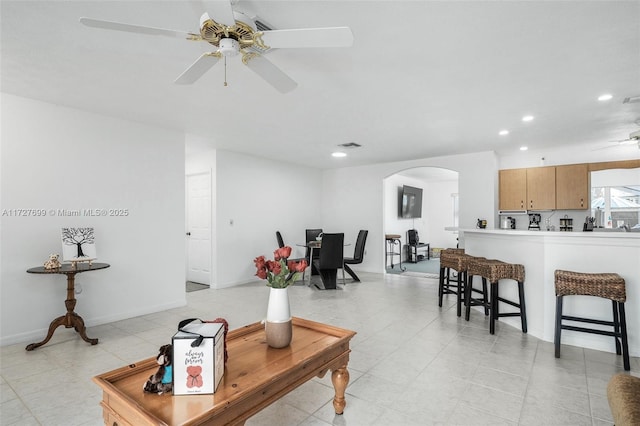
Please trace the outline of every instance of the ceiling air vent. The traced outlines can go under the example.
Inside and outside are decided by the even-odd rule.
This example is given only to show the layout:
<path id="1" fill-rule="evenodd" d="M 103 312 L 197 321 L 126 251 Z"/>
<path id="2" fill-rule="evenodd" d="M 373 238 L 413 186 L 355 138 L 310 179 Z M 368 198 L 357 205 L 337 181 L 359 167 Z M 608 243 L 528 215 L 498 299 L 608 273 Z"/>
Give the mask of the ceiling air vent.
<path id="1" fill-rule="evenodd" d="M 622 103 L 624 104 L 631 103 L 636 103 L 640 102 L 640 96 L 636 96 L 632 97 L 625 97 Z"/>
<path id="2" fill-rule="evenodd" d="M 269 31 L 274 29 L 260 18 L 256 17 L 254 17 L 254 22 L 258 31 Z M 253 44 L 249 49 L 261 54 L 267 53 L 268 51 L 275 50 L 270 48 L 266 49 L 262 48 L 255 44 Z"/>
<path id="3" fill-rule="evenodd" d="M 338 146 L 345 148 L 357 148 L 361 147 L 361 145 L 354 142 L 348 142 L 350 143 L 339 144 Z"/>

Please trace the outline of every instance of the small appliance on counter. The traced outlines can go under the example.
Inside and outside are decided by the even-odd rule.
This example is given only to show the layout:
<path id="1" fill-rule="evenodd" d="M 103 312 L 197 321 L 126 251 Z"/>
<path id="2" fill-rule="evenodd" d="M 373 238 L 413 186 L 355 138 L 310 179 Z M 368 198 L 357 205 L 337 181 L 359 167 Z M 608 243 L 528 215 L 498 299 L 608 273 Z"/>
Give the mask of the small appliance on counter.
<path id="1" fill-rule="evenodd" d="M 540 230 L 541 215 L 537 213 L 531 213 L 527 216 L 529 216 L 529 223 L 528 230 Z"/>
<path id="2" fill-rule="evenodd" d="M 595 222 L 595 217 L 586 216 L 585 222 L 583 226 L 583 231 L 593 231 Z"/>
<path id="3" fill-rule="evenodd" d="M 508 217 L 501 217 L 500 220 L 500 229 L 515 229 L 516 227 L 516 219 L 510 216 L 506 216 Z"/>
<path id="4" fill-rule="evenodd" d="M 604 211 L 598 207 L 595 212 L 595 218 L 594 227 L 597 228 L 603 228 L 604 226 Z"/>
<path id="5" fill-rule="evenodd" d="M 561 231 L 568 232 L 572 232 L 573 230 L 573 219 L 568 217 L 568 215 L 563 216 L 565 217 L 559 219 L 559 224 L 560 222 L 559 229 Z"/>

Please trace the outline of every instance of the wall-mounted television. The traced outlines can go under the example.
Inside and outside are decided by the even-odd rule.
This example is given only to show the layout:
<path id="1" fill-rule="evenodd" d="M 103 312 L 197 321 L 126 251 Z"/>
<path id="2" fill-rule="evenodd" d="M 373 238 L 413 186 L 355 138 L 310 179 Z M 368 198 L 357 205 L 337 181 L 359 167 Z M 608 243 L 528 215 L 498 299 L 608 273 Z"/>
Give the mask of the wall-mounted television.
<path id="1" fill-rule="evenodd" d="M 399 218 L 421 218 L 422 214 L 422 199 L 423 189 L 405 185 L 401 188 L 399 188 L 399 205 L 398 214 Z"/>

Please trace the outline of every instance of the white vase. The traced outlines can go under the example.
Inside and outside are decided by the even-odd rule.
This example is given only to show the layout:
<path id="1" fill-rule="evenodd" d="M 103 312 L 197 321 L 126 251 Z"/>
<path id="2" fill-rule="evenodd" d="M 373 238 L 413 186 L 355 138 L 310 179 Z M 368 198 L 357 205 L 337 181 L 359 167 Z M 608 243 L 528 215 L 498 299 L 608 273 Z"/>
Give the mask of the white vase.
<path id="1" fill-rule="evenodd" d="M 265 323 L 265 329 L 267 344 L 273 348 L 283 348 L 290 344 L 292 337 L 292 325 L 289 301 L 288 292 L 288 288 L 270 288 L 270 292 L 267 311 L 267 315 Z"/>

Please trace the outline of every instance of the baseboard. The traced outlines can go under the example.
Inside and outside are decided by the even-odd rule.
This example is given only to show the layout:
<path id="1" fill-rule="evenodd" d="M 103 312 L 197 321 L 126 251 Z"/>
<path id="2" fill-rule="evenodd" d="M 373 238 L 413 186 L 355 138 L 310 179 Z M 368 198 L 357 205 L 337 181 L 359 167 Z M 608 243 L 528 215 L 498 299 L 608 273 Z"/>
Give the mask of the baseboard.
<path id="1" fill-rule="evenodd" d="M 142 309 L 114 315 L 108 315 L 89 319 L 85 319 L 85 326 L 88 328 L 145 315 L 163 311 L 170 309 L 186 306 L 186 300 L 183 301 L 149 307 Z M 48 333 L 49 327 L 23 332 L 6 336 L 0 337 L 0 346 L 5 346 L 36 341 L 41 341 Z M 98 338 L 101 336 L 94 336 Z"/>

